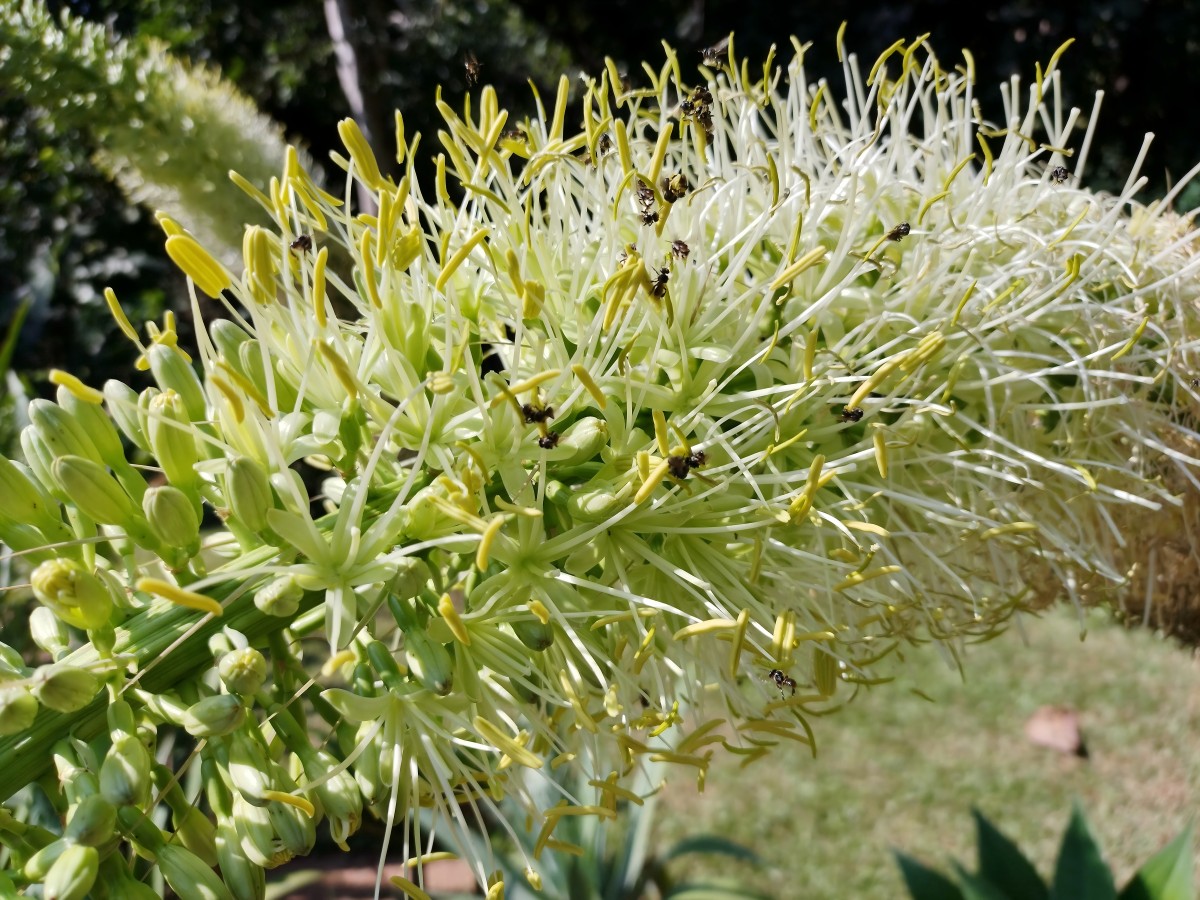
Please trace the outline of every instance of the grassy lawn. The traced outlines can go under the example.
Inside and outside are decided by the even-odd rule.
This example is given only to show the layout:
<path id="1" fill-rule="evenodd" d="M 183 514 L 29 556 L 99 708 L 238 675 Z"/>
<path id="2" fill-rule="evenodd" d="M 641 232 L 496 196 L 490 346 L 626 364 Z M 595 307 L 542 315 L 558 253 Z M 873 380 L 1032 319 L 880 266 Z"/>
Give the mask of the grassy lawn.
<path id="1" fill-rule="evenodd" d="M 660 850 L 686 834 L 709 830 L 754 847 L 767 865 L 757 869 L 685 858 L 679 874 L 725 874 L 781 900 L 898 898 L 905 895 L 889 849 L 894 846 L 942 868 L 951 856 L 974 865 L 974 831 L 969 809 L 976 805 L 1029 854 L 1044 875 L 1050 872 L 1073 798 L 1080 799 L 1121 885 L 1144 860 L 1178 834 L 1200 807 L 1200 662 L 1188 652 L 1142 631 L 1123 631 L 1096 614 L 1089 619 L 1087 641 L 1080 642 L 1078 619 L 1061 612 L 1043 619 L 1029 619 L 997 640 L 967 648 L 963 656 L 966 682 L 931 647 L 907 651 L 905 664 L 894 666 L 897 682 L 864 692 L 847 708 L 830 718 L 814 720 L 820 754 L 814 762 L 803 746 L 780 746 L 775 754 L 742 770 L 733 758 L 716 759 L 703 795 L 681 779 L 670 787 L 660 807 L 656 846 Z M 1043 704 L 1070 705 L 1079 711 L 1091 759 L 1081 760 L 1030 744 L 1022 733 L 1025 720 Z M 932 704 L 911 692 L 915 688 L 937 701 Z"/>

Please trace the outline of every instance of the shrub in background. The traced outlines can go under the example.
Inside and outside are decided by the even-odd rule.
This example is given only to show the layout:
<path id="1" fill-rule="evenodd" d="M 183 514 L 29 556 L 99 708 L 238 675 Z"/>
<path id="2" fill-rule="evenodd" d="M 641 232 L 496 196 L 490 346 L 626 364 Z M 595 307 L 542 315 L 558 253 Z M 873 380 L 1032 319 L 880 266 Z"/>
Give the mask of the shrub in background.
<path id="1" fill-rule="evenodd" d="M 1197 253 L 1190 219 L 1132 202 L 1137 172 L 1115 198 L 1079 187 L 1096 119 L 1076 141 L 1077 112 L 1061 109 L 1056 55 L 1025 92 L 1011 82 L 999 125 L 981 118 L 970 59 L 947 70 L 923 43 L 895 44 L 865 75 L 845 53 L 845 97 L 805 79 L 802 45 L 785 69 L 714 51 L 693 81 L 670 52 L 647 90 L 626 90 L 614 65 L 589 82 L 581 111 L 569 112 L 567 79 L 534 119 L 511 123 L 488 87 L 445 115 L 432 184 L 413 177 L 416 140 L 396 117 L 398 182 L 384 176 L 354 122 L 342 122 L 344 195 L 326 193 L 292 152 L 269 185 L 235 179 L 274 224 L 246 229 L 237 275 L 168 215 L 166 250 L 192 284 L 197 344 L 185 351 L 171 317 L 138 333 L 110 291 L 108 302 L 156 383 L 140 394 L 113 380 L 100 391 L 58 372 L 58 402 L 34 401 L 20 462 L 1 461 L 0 538 L 35 564 L 33 637 L 55 662 L 32 669 L 11 652 L 0 697 L 0 797 L 55 769 L 63 835 L 7 820 L 14 880 L 101 890 L 135 877 L 118 846 L 133 844 L 170 885 L 202 885 L 208 896 L 261 896 L 264 870 L 310 850 L 320 820 L 343 845 L 368 811 L 395 826 L 404 859 L 426 849 L 415 812 L 432 806 L 455 832 L 488 815 L 515 830 L 498 805 L 507 797 L 529 812 L 537 836 L 523 861 L 534 886 L 546 853 L 578 851 L 556 829 L 571 816 L 610 817 L 644 762 L 668 762 L 703 779 L 716 745 L 753 761 L 782 740 L 817 747 L 808 718 L 842 704 L 882 657 L 908 642 L 994 635 L 1015 612 L 1060 596 L 1091 603 L 1125 583 L 1126 530 L 1179 505 L 1162 472 L 1193 485 Z M 583 772 L 587 786 L 546 807 L 534 789 L 559 765 Z M 195 738 L 195 753 L 176 764 L 156 750 L 163 726 Z M 127 461 L 123 439 L 158 461 L 154 482 Z M 479 881 L 499 892 L 486 849 L 471 860 Z M 378 199 L 370 214 L 350 208 L 355 183 Z M 203 800 L 178 787 L 185 768 L 198 768 Z M 204 320 L 203 294 L 227 306 L 228 319 Z M 308 491 L 299 464 L 325 472 L 320 492 Z M 201 533 L 202 514 L 212 510 L 222 527 Z"/>

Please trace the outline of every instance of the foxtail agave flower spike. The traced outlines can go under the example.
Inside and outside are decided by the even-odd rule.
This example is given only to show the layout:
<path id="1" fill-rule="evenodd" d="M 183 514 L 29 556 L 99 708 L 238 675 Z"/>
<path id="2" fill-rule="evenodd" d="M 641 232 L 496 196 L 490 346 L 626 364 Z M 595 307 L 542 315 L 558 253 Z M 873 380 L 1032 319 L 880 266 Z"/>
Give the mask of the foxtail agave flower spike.
<path id="1" fill-rule="evenodd" d="M 692 74 L 670 52 L 644 88 L 626 88 L 610 64 L 572 105 L 566 78 L 534 118 L 515 124 L 486 86 L 457 111 L 445 103 L 432 183 L 415 178 L 417 143 L 397 115 L 398 182 L 387 178 L 353 122 L 342 123 L 344 196 L 322 190 L 293 154 L 269 186 L 234 178 L 274 219 L 274 229 L 249 228 L 235 272 L 166 216 L 167 250 L 194 288 L 224 304 L 229 318 L 205 322 L 195 304 L 197 378 L 169 320 L 143 338 L 125 323 L 157 385 L 139 394 L 115 382 L 98 392 L 59 376 L 73 400 L 41 411 L 23 439 L 26 462 L 0 465 L 29 514 L 0 520 L 2 539 L 41 563 L 33 581 L 47 610 L 91 640 L 67 653 L 49 622 L 38 626 L 58 665 L 103 675 L 108 693 L 75 713 L 40 712 L 18 658 L 0 711 L 3 795 L 42 774 L 30 748 L 75 735 L 64 791 L 146 738 L 155 724 L 174 723 L 194 734 L 217 827 L 215 856 L 237 896 L 262 894 L 258 867 L 305 852 L 320 817 L 344 846 L 367 811 L 400 828 L 403 858 L 422 859 L 417 810 L 432 806 L 452 830 L 472 828 L 507 795 L 527 804 L 539 833 L 527 870 L 533 882 L 564 815 L 613 816 L 633 770 L 660 760 L 704 779 L 717 744 L 750 762 L 785 740 L 817 749 L 809 719 L 878 680 L 872 664 L 905 642 L 959 643 L 997 633 L 1015 613 L 1060 598 L 1088 604 L 1118 593 L 1130 576 L 1129 541 L 1141 518 L 1169 516 L 1196 485 L 1197 233 L 1169 204 L 1137 205 L 1137 171 L 1117 197 L 1083 188 L 1096 117 L 1061 108 L 1057 54 L 1027 89 L 1011 80 L 996 122 L 983 118 L 971 60 L 948 70 L 922 42 L 895 45 L 867 71 L 839 46 L 846 84 L 809 83 L 799 43 L 789 64 L 752 67 L 728 46 Z M 129 443 L 158 455 L 165 482 L 154 486 L 69 423 L 101 398 Z M 118 834 L 163 862 L 163 844 L 144 795 L 119 797 Z M 595 791 L 544 809 L 535 788 L 562 764 L 582 768 Z M 292 467 L 302 460 L 327 476 L 315 495 Z M 203 508 L 215 508 L 223 526 L 196 543 Z M 374 195 L 376 212 L 351 209 L 356 184 Z M 316 686 L 311 675 L 312 636 L 324 644 Z M 482 885 L 494 867 L 472 860 Z"/>

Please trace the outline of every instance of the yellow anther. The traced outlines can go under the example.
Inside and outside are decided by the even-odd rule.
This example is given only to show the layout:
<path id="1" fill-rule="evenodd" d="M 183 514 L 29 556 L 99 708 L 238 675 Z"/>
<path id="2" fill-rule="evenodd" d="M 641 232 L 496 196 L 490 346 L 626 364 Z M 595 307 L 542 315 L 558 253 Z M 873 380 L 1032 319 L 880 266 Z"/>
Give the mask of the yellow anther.
<path id="1" fill-rule="evenodd" d="M 198 593 L 186 590 L 168 582 L 157 579 L 142 577 L 136 583 L 134 589 L 162 597 L 178 605 L 203 612 L 215 616 L 220 616 L 223 611 L 219 603 L 211 598 Z"/>
<path id="2" fill-rule="evenodd" d="M 103 393 L 85 384 L 77 377 L 59 369 L 51 369 L 48 378 L 50 382 L 63 387 L 79 400 L 94 405 L 100 405 L 104 403 L 105 397 Z"/>
<path id="3" fill-rule="evenodd" d="M 179 268 L 205 293 L 215 298 L 232 284 L 232 275 L 216 260 L 192 236 L 185 234 L 176 234 L 168 237 L 165 245 L 167 253 Z"/>

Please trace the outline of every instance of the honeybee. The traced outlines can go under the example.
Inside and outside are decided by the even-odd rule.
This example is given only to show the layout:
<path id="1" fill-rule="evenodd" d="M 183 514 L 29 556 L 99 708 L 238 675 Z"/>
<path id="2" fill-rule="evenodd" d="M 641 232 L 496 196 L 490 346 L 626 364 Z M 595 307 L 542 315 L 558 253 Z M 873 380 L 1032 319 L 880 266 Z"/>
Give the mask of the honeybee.
<path id="1" fill-rule="evenodd" d="M 548 431 L 545 435 L 538 438 L 537 442 L 539 447 L 547 450 L 555 448 L 559 442 L 559 434 L 554 431 Z"/>
<path id="2" fill-rule="evenodd" d="M 791 691 L 791 695 L 794 696 L 796 689 L 796 681 L 780 670 L 776 669 L 771 669 L 767 676 L 780 689 L 781 699 L 784 699 L 784 687 L 789 687 Z"/>
<path id="3" fill-rule="evenodd" d="M 660 184 L 664 199 L 668 203 L 674 203 L 687 194 L 691 186 L 686 176 L 681 173 L 676 173 L 675 175 L 663 177 Z"/>
<path id="4" fill-rule="evenodd" d="M 715 64 L 719 62 L 722 55 L 726 54 L 730 41 L 730 36 L 726 37 L 714 44 L 699 51 L 703 62 L 707 64 Z"/>
<path id="5" fill-rule="evenodd" d="M 861 408 L 853 407 L 845 407 L 839 417 L 840 422 L 857 422 L 862 419 L 864 412 Z"/>
<path id="6" fill-rule="evenodd" d="M 521 409 L 527 424 L 531 424 L 542 423 L 554 417 L 554 410 L 552 406 L 540 407 L 530 403 L 522 404 Z"/>
<path id="7" fill-rule="evenodd" d="M 1057 184 L 1062 184 L 1068 179 L 1070 174 L 1068 169 L 1064 166 L 1059 165 L 1053 168 L 1050 174 L 1051 179 Z"/>
<path id="8" fill-rule="evenodd" d="M 290 249 L 295 252 L 303 254 L 311 250 L 313 245 L 312 238 L 306 234 L 301 234 L 295 240 L 290 243 Z"/>
<path id="9" fill-rule="evenodd" d="M 704 451 L 698 451 L 685 455 L 674 455 L 667 457 L 668 471 L 672 477 L 681 480 L 685 479 L 691 470 L 699 468 L 706 463 L 707 457 Z"/>
<path id="10" fill-rule="evenodd" d="M 465 55 L 464 64 L 467 86 L 472 87 L 477 83 L 483 66 L 474 55 L 472 52 L 468 51 Z"/>
<path id="11" fill-rule="evenodd" d="M 655 277 L 652 283 L 651 292 L 654 297 L 661 298 L 665 295 L 670 274 L 669 268 L 665 266 L 657 270 Z"/>
<path id="12" fill-rule="evenodd" d="M 903 222 L 890 230 L 886 235 L 886 239 L 890 241 L 898 242 L 910 234 L 911 229 L 909 223 Z"/>
<path id="13" fill-rule="evenodd" d="M 682 261 L 686 261 L 690 253 L 690 249 L 687 243 L 682 240 L 677 239 L 672 242 L 670 250 L 671 254 Z"/>

